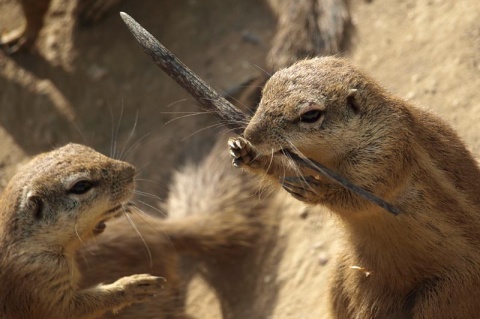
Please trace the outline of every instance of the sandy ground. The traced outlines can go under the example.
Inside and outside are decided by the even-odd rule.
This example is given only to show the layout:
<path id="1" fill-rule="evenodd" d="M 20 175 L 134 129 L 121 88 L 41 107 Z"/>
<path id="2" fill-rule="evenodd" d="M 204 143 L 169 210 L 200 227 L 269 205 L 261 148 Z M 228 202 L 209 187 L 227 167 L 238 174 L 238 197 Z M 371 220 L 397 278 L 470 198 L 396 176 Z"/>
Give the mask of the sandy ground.
<path id="1" fill-rule="evenodd" d="M 141 185 L 143 190 L 165 197 L 171 171 L 190 149 L 186 148 L 196 137 L 209 134 L 208 126 L 215 123 L 206 115 L 182 117 L 198 110 L 191 99 L 147 59 L 114 12 L 97 24 L 87 27 L 76 26 L 72 17 L 74 2 L 70 0 L 54 0 L 35 54 L 26 54 L 13 57 L 0 53 L 0 170 L 2 186 L 16 169 L 18 163 L 34 154 L 71 141 L 85 143 L 108 155 L 115 144 L 118 156 L 123 149 L 124 157 L 141 169 L 143 176 L 153 182 Z M 345 55 L 380 81 L 389 90 L 440 115 L 455 128 L 476 156 L 480 157 L 480 33 L 480 2 L 476 0 L 451 1 L 447 0 L 375 0 L 371 2 L 353 0 L 351 5 L 354 26 L 353 45 Z M 275 20 L 262 2 L 252 0 L 146 1 L 126 1 L 117 9 L 128 12 L 202 77 L 221 92 L 264 69 L 264 61 L 275 26 Z M 264 284 L 263 289 L 251 292 L 259 296 L 252 309 L 269 307 L 262 318 L 321 318 L 325 311 L 323 296 L 328 268 L 335 265 L 331 262 L 338 236 L 334 223 L 326 212 L 310 212 L 308 218 L 301 218 L 302 206 L 287 198 L 279 203 L 279 211 L 289 211 L 281 216 L 274 262 L 266 263 L 262 271 Z M 219 307 L 215 297 L 200 280 L 192 285 L 189 298 L 189 312 L 200 318 L 219 318 Z M 22 23 L 20 12 L 13 0 L 0 0 L 0 33 Z M 134 126 L 133 136 L 128 138 Z"/>

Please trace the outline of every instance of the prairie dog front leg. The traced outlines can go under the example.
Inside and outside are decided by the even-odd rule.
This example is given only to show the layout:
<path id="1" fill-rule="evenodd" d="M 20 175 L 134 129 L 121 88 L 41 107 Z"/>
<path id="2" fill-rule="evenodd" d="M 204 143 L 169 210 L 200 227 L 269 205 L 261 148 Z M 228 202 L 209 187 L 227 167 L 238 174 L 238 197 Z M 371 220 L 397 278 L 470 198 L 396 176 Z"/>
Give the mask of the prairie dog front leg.
<path id="1" fill-rule="evenodd" d="M 115 312 L 126 306 L 136 303 L 144 301 L 149 298 L 154 297 L 163 287 L 165 280 L 163 277 L 158 277 L 146 274 L 139 274 L 123 277 L 111 284 L 106 285 L 102 284 L 92 288 L 80 291 L 75 299 L 75 310 L 76 318 L 91 318 L 91 316 L 99 315 L 104 312 L 110 310 Z"/>

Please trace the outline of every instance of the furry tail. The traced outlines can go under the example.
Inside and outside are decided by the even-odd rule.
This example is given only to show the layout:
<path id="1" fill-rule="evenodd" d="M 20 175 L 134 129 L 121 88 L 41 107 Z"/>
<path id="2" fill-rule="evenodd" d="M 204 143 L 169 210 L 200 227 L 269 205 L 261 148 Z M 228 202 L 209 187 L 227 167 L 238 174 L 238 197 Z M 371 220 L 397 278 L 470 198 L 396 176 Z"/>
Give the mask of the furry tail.
<path id="1" fill-rule="evenodd" d="M 278 23 L 277 32 L 274 37 L 272 47 L 267 57 L 267 64 L 270 69 L 274 71 L 288 66 L 301 59 L 321 55 L 329 55 L 336 54 L 343 50 L 346 43 L 348 27 L 350 24 L 350 15 L 347 0 L 268 0 L 269 5 L 278 18 Z"/>
<path id="2" fill-rule="evenodd" d="M 169 197 L 165 205 L 165 210 L 169 213 L 169 217 L 163 221 L 162 230 L 171 240 L 177 251 L 201 255 L 205 254 L 228 255 L 235 252 L 242 247 L 250 247 L 255 241 L 263 226 L 261 213 L 263 208 L 268 202 L 267 198 L 259 199 L 259 190 L 257 182 L 238 169 L 233 168 L 227 150 L 226 137 L 220 139 L 204 160 L 199 163 L 189 163 L 174 174 L 169 193 Z"/>

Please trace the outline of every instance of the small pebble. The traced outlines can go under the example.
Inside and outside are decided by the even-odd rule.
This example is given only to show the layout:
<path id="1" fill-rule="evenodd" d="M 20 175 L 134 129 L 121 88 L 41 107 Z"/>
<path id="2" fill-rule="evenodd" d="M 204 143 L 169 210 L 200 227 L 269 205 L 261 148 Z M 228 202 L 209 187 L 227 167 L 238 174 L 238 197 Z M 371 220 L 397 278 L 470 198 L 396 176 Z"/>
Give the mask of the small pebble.
<path id="1" fill-rule="evenodd" d="M 299 216 L 302 219 L 307 219 L 309 215 L 308 207 L 307 209 L 306 207 L 304 208 L 300 211 Z"/>
<path id="2" fill-rule="evenodd" d="M 319 264 L 323 266 L 327 264 L 329 260 L 329 259 L 328 255 L 324 252 L 321 252 L 318 256 L 318 258 Z"/>

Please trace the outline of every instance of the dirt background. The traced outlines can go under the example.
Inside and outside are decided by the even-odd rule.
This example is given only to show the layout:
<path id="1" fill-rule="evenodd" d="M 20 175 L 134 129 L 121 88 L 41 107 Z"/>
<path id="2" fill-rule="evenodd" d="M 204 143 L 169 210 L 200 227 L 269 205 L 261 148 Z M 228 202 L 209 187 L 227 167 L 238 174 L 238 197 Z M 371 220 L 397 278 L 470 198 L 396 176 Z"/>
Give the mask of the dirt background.
<path id="1" fill-rule="evenodd" d="M 97 24 L 87 27 L 76 26 L 73 16 L 75 0 L 54 0 L 38 43 L 38 52 L 11 57 L 0 52 L 0 173 L 3 186 L 21 161 L 32 155 L 72 141 L 87 144 L 104 153 L 113 155 L 112 148 L 117 145 L 115 155 L 121 155 L 141 169 L 143 178 L 150 180 L 139 186 L 144 190 L 165 198 L 171 172 L 191 149 L 189 145 L 199 136 L 207 136 L 213 121 L 208 115 L 191 115 L 198 111 L 192 99 L 150 62 L 140 49 L 115 11 Z M 480 2 L 476 0 L 376 0 L 372 1 L 352 1 L 351 8 L 354 30 L 352 47 L 344 54 L 380 81 L 385 87 L 419 106 L 431 109 L 452 125 L 476 156 L 480 157 L 480 24 Z M 263 2 L 252 0 L 191 0 L 165 1 L 145 0 L 141 1 L 124 1 L 117 10 L 129 13 L 202 77 L 220 91 L 225 91 L 265 68 L 265 58 L 275 26 L 275 20 Z M 275 266 L 275 274 L 264 276 L 265 287 L 275 281 L 275 305 L 264 318 L 321 318 L 326 311 L 322 304 L 326 275 L 338 237 L 333 223 L 325 212 L 311 215 L 305 219 L 299 217 L 304 208 L 287 198 L 281 203 L 290 209 L 281 216 L 277 250 L 282 251 L 282 257 Z M 189 312 L 200 318 L 219 318 L 219 305 L 206 285 L 198 280 L 189 292 Z M 19 8 L 14 0 L 0 0 L 0 32 L 5 32 L 23 23 Z M 268 289 L 251 292 L 258 295 L 257 307 L 265 307 Z"/>

